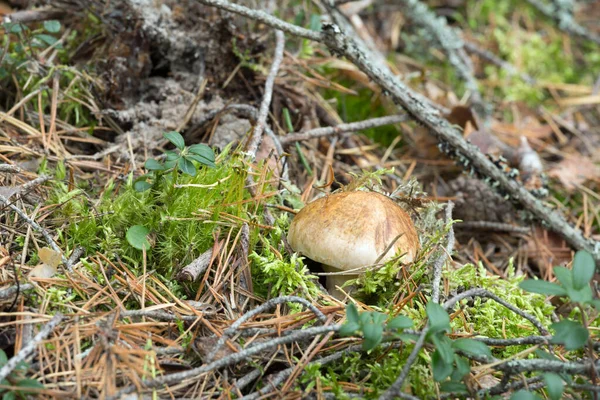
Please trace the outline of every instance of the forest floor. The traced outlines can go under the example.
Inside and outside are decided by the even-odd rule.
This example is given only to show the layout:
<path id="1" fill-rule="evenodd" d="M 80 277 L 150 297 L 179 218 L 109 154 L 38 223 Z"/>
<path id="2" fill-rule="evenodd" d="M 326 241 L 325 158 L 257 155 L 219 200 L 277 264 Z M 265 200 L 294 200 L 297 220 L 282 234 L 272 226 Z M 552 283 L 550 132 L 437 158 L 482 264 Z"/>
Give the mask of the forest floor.
<path id="1" fill-rule="evenodd" d="M 439 0 L 435 1 L 219 0 L 20 1 L 2 1 L 0 65 L 0 389 L 1 398 L 202 399 L 316 398 L 598 398 L 600 391 L 600 285 L 600 90 L 600 1 L 559 0 Z M 411 216 L 419 238 L 419 252 L 410 263 L 399 257 L 368 267 L 336 297 L 326 292 L 323 266 L 294 251 L 286 239 L 291 220 L 305 205 L 318 198 L 356 190 L 385 194 Z"/>

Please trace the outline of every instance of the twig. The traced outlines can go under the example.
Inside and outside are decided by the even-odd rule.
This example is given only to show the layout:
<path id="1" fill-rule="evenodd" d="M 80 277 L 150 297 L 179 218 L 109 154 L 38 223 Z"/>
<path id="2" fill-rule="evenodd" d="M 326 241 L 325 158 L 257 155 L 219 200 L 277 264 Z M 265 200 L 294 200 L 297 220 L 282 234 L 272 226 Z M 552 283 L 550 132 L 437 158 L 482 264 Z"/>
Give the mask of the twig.
<path id="1" fill-rule="evenodd" d="M 13 296 L 19 292 L 19 291 L 23 291 L 32 289 L 34 287 L 33 285 L 29 283 L 25 283 L 25 284 L 14 285 L 0 291 L 0 300 L 4 300 L 5 299 Z"/>
<path id="2" fill-rule="evenodd" d="M 281 144 L 288 144 L 293 142 L 335 135 L 363 130 L 386 125 L 394 124 L 406 121 L 409 117 L 406 115 L 395 115 L 393 116 L 389 116 L 364 120 L 359 122 L 347 123 L 341 124 L 331 127 L 316 128 L 305 132 L 288 134 L 280 137 Z"/>
<path id="3" fill-rule="evenodd" d="M 452 309 L 456 303 L 467 298 L 478 297 L 483 297 L 491 299 L 497 302 L 520 316 L 526 319 L 530 322 L 539 330 L 542 335 L 548 335 L 549 333 L 539 321 L 533 316 L 527 312 L 523 311 L 492 293 L 487 290 L 480 288 L 475 288 L 461 293 L 455 296 L 451 299 L 445 302 L 442 306 L 446 309 Z"/>
<path id="4" fill-rule="evenodd" d="M 584 249 L 591 253 L 596 261 L 600 264 L 600 243 L 584 237 L 580 231 L 572 226 L 560 215 L 546 206 L 516 181 L 508 177 L 474 145 L 466 142 L 461 132 L 454 127 L 433 108 L 425 97 L 409 88 L 384 65 L 373 66 L 367 49 L 358 41 L 348 39 L 337 26 L 325 24 L 322 32 L 314 32 L 282 21 L 268 14 L 222 0 L 197 0 L 203 4 L 210 5 L 255 19 L 275 28 L 291 34 L 326 44 L 334 54 L 345 56 L 363 72 L 384 89 L 384 93 L 388 95 L 409 113 L 411 117 L 426 127 L 437 137 L 439 142 L 449 146 L 457 157 L 468 161 L 469 167 L 498 183 L 499 187 L 511 196 L 513 200 L 518 201 L 538 219 L 545 222 L 550 229 L 560 234 L 569 244 L 578 249 Z"/>
<path id="5" fill-rule="evenodd" d="M 274 58 L 268 75 L 265 84 L 263 99 L 259 110 L 258 119 L 248 142 L 247 151 L 253 160 L 260 144 L 268 115 L 272 97 L 274 84 L 276 76 L 283 58 L 285 39 L 283 32 L 279 30 L 276 30 L 276 46 Z"/>
<path id="6" fill-rule="evenodd" d="M 66 265 L 68 261 L 64 256 L 61 250 L 48 232 L 36 222 L 28 216 L 21 210 L 13 204 L 9 203 L 8 199 L 0 194 L 0 204 L 6 204 L 22 218 L 26 222 L 35 230 L 42 234 L 46 241 L 55 252 L 61 254 L 62 263 Z"/>
<path id="7" fill-rule="evenodd" d="M 213 248 L 210 248 L 195 259 L 189 264 L 183 268 L 177 274 L 176 279 L 181 282 L 182 281 L 188 281 L 192 282 L 196 280 L 198 276 L 204 272 L 209 265 L 213 255 Z"/>
<path id="8" fill-rule="evenodd" d="M 0 369 L 0 381 L 4 380 L 14 369 L 20 362 L 25 360 L 35 349 L 39 343 L 45 339 L 63 319 L 63 315 L 61 313 L 57 313 L 42 329 L 38 334 L 36 334 L 32 340 L 25 344 L 26 345 Z"/>
<path id="9" fill-rule="evenodd" d="M 232 354 L 205 365 L 183 372 L 171 374 L 151 380 L 144 380 L 138 383 L 143 388 L 149 389 L 176 383 L 180 383 L 184 380 L 224 367 L 235 364 L 248 358 L 253 355 L 261 353 L 268 349 L 300 340 L 331 332 L 339 331 L 341 325 L 337 324 L 333 325 L 321 326 L 299 330 L 291 334 L 268 341 Z M 115 400 L 126 394 L 134 392 L 137 388 L 134 384 L 121 390 L 114 396 L 110 397 L 110 400 Z"/>
<path id="10" fill-rule="evenodd" d="M 193 115 L 196 110 L 198 104 L 202 97 L 203 97 L 208 80 L 205 77 L 201 82 L 198 90 L 194 99 L 190 105 L 183 118 L 183 119 L 176 128 L 176 132 L 181 132 L 187 125 L 191 119 Z"/>
<path id="11" fill-rule="evenodd" d="M 425 342 L 426 336 L 429 330 L 429 321 L 419 336 L 412 351 L 409 356 L 399 375 L 395 381 L 379 398 L 381 400 L 390 400 L 399 396 L 402 392 L 402 387 L 410 372 L 412 365 L 416 360 L 421 349 Z M 439 290 L 442 273 L 442 267 L 446 261 L 447 257 L 451 256 L 454 246 L 454 232 L 451 225 L 448 233 L 447 246 L 434 263 L 433 270 L 433 284 L 432 297 L 431 301 L 435 303 L 439 303 Z M 449 201 L 446 207 L 446 224 L 452 224 L 452 211 L 455 203 Z"/>
<path id="12" fill-rule="evenodd" d="M 295 296 L 281 296 L 269 300 L 261 305 L 247 312 L 237 320 L 228 328 L 224 332 L 217 342 L 214 348 L 206 359 L 207 363 L 211 361 L 215 355 L 230 337 L 234 335 L 242 324 L 255 316 L 280 304 L 283 304 L 289 302 L 298 303 L 303 305 L 307 308 L 311 310 L 322 323 L 326 322 L 327 318 L 320 310 L 307 300 L 303 298 Z"/>
<path id="13" fill-rule="evenodd" d="M 72 253 L 67 262 L 65 265 L 66 268 L 69 272 L 73 272 L 73 267 L 80 259 L 83 255 L 86 249 L 80 246 L 77 246 Z"/>
<path id="14" fill-rule="evenodd" d="M 0 172 L 11 173 L 19 173 L 21 172 L 21 168 L 15 165 L 7 164 L 0 164 Z"/>
<path id="15" fill-rule="evenodd" d="M 52 178 L 51 176 L 47 175 L 42 175 L 30 181 L 25 183 L 26 184 L 21 185 L 21 188 L 22 192 L 27 192 L 31 190 L 35 187 L 40 185 L 46 182 Z"/>
<path id="16" fill-rule="evenodd" d="M 65 17 L 65 11 L 57 9 L 42 9 L 38 10 L 23 10 L 19 11 L 6 15 L 2 19 L 2 23 L 26 23 L 30 22 L 43 21 L 55 19 L 61 19 Z"/>
<path id="17" fill-rule="evenodd" d="M 460 222 L 455 225 L 459 229 L 477 229 L 494 231 L 509 232 L 519 233 L 523 234 L 527 234 L 531 232 L 530 228 L 518 226 L 510 224 L 491 221 L 469 221 L 465 222 Z"/>
<path id="18" fill-rule="evenodd" d="M 296 367 L 290 367 L 264 379 L 268 384 L 266 385 L 258 391 L 242 397 L 240 400 L 255 400 L 273 391 L 274 389 L 291 375 L 295 368 Z M 362 345 L 355 345 L 336 352 L 330 355 L 318 358 L 309 363 L 305 367 L 305 369 L 318 364 L 322 367 L 330 363 L 340 359 L 346 355 L 362 351 Z M 418 398 L 408 395 L 402 398 L 412 399 L 416 399 Z M 388 347 L 397 347 L 401 344 L 394 343 Z"/>
<path id="19" fill-rule="evenodd" d="M 474 43 L 466 41 L 463 41 L 464 47 L 467 51 L 473 53 L 505 70 L 509 75 L 521 77 L 519 78 L 531 85 L 536 85 L 536 80 L 528 74 L 520 72 L 519 70 L 510 63 L 503 60 L 491 52 L 487 50 L 481 48 Z"/>
<path id="20" fill-rule="evenodd" d="M 540 11 L 543 15 L 556 21 L 560 29 L 572 35 L 579 36 L 600 45 L 600 36 L 597 35 L 589 31 L 575 21 L 572 14 L 565 9 L 554 2 L 551 4 L 546 4 L 539 0 L 527 0 L 527 2 Z"/>
<path id="21" fill-rule="evenodd" d="M 450 224 L 447 240 L 447 245 L 445 251 L 443 249 L 442 252 L 434 264 L 433 271 L 433 277 L 432 300 L 435 303 L 439 303 L 440 287 L 442 268 L 447 258 L 451 257 L 455 241 L 454 231 L 452 225 L 452 211 L 454 207 L 454 203 L 450 200 L 446 206 L 446 213 L 445 217 L 447 225 Z"/>

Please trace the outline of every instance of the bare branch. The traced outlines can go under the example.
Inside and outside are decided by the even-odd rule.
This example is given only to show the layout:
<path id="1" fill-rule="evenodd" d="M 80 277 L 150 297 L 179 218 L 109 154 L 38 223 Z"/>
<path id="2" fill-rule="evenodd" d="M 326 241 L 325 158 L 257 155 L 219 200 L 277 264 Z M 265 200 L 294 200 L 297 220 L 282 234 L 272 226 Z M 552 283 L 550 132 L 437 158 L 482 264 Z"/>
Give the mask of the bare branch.
<path id="1" fill-rule="evenodd" d="M 288 134 L 279 138 L 282 144 L 288 144 L 293 142 L 335 135 L 352 132 L 403 122 L 408 119 L 408 115 L 395 115 L 393 116 L 389 116 L 364 120 L 357 122 L 340 124 L 332 127 L 325 127 L 313 129 L 305 132 Z"/>
<path id="2" fill-rule="evenodd" d="M 260 143 L 268 115 L 272 97 L 274 84 L 276 76 L 283 58 L 283 53 L 285 41 L 284 35 L 282 31 L 278 30 L 275 32 L 276 36 L 276 47 L 273 62 L 269 73 L 266 80 L 263 98 L 258 115 L 258 119 L 253 132 L 248 142 L 247 151 L 252 158 L 254 159 Z"/>

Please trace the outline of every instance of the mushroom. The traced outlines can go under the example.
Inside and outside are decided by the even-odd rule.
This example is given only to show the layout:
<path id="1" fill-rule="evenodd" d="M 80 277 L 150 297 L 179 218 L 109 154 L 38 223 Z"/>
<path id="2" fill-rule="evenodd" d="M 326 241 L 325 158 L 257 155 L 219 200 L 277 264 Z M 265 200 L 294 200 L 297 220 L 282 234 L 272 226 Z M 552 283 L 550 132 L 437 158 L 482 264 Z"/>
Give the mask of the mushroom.
<path id="1" fill-rule="evenodd" d="M 398 254 L 403 254 L 402 260 L 407 263 L 413 261 L 420 246 L 416 230 L 409 215 L 391 199 L 379 193 L 358 191 L 336 193 L 316 200 L 305 206 L 294 218 L 290 226 L 287 239 L 292 249 L 317 262 L 322 262 L 324 271 L 339 273 L 327 276 L 327 289 L 335 298 L 342 299 L 345 294 L 336 287 L 342 285 L 348 280 L 358 278 L 363 267 L 385 262 Z"/>

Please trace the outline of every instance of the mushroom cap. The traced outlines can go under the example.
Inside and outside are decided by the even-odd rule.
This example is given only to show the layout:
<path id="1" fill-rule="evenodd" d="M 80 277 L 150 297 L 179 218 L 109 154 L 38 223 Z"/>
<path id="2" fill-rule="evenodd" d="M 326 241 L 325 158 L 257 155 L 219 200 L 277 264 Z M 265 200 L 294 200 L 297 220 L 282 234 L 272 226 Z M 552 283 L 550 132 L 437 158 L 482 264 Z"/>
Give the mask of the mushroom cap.
<path id="1" fill-rule="evenodd" d="M 388 197 L 374 192 L 353 191 L 336 193 L 316 200 L 308 204 L 294 217 L 288 232 L 288 242 L 293 249 L 313 260 L 341 270 L 349 270 L 375 264 L 379 258 L 382 264 L 397 254 L 404 253 L 403 262 L 413 262 L 419 247 L 418 235 L 410 217 L 404 210 Z M 385 255 L 381 256 L 399 234 L 402 234 Z"/>

